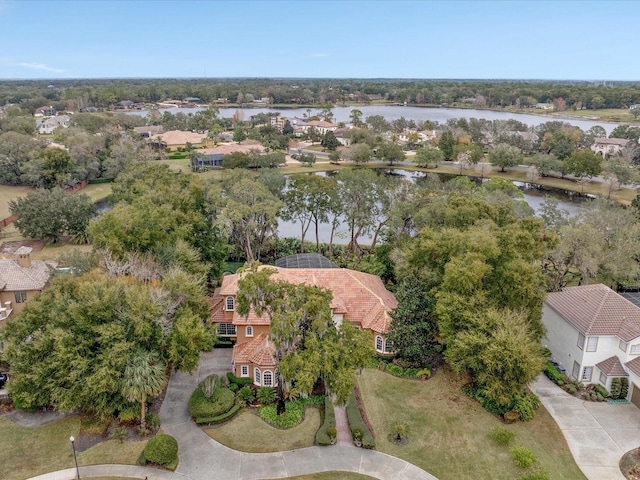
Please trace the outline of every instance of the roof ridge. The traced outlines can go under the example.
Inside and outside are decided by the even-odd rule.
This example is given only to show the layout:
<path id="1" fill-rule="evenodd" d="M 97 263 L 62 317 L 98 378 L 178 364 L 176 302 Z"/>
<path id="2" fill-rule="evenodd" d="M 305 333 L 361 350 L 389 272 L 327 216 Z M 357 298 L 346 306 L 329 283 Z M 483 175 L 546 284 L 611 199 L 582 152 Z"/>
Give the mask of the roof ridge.
<path id="1" fill-rule="evenodd" d="M 381 296 L 380 296 L 375 292 L 367 285 L 354 275 L 352 274 L 356 272 L 349 269 L 342 269 L 350 276 L 364 288 L 372 294 L 384 308 L 385 304 L 385 303 Z M 364 272 L 357 272 L 358 274 L 362 274 L 369 275 L 371 275 Z"/>
<path id="2" fill-rule="evenodd" d="M 614 292 L 603 284 L 595 284 L 593 289 L 602 290 L 604 294 L 595 312 L 590 321 L 588 331 L 590 331 L 594 324 L 597 320 L 604 305 L 609 296 L 610 292 Z M 605 287 L 604 289 L 600 287 Z"/>

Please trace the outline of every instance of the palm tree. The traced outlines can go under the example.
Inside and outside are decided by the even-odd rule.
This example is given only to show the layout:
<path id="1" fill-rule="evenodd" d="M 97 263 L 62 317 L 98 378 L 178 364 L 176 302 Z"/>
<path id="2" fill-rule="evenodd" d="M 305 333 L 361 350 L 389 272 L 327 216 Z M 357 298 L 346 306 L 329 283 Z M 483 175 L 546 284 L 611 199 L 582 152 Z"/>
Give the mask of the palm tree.
<path id="1" fill-rule="evenodd" d="M 141 430 L 145 430 L 146 408 L 146 401 L 148 396 L 156 396 L 161 392 L 166 380 L 166 369 L 164 364 L 160 361 L 155 353 L 143 351 L 137 351 L 130 358 L 125 368 L 122 387 L 122 393 L 125 398 L 130 401 L 139 401 L 141 405 Z"/>

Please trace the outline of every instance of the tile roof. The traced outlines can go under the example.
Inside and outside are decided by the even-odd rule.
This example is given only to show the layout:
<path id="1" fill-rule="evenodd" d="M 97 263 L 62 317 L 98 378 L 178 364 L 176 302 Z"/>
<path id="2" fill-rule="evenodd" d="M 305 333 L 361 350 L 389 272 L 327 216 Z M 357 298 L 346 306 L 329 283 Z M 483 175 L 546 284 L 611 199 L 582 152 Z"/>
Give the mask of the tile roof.
<path id="1" fill-rule="evenodd" d="M 630 361 L 625 363 L 625 367 L 626 365 L 630 371 L 639 376 L 640 376 L 640 357 L 636 357 L 636 358 Z"/>
<path id="2" fill-rule="evenodd" d="M 315 121 L 309 121 L 305 124 L 309 127 L 332 128 L 337 128 L 337 125 L 334 124 L 330 122 L 318 120 L 313 120 Z"/>
<path id="3" fill-rule="evenodd" d="M 42 290 L 50 278 L 51 268 L 55 268 L 56 262 L 46 262 L 38 260 L 31 260 L 31 268 L 21 267 L 17 260 L 0 260 L 0 289 L 7 291 L 19 291 Z"/>
<path id="4" fill-rule="evenodd" d="M 274 267 L 269 267 L 276 271 L 271 278 L 297 284 L 304 283 L 310 285 L 314 285 L 330 289 L 333 295 L 331 306 L 335 313 L 342 313 L 347 320 L 378 333 L 387 333 L 391 322 L 389 312 L 397 306 L 397 302 L 393 294 L 386 289 L 378 276 L 342 268 L 328 269 L 318 269 L 310 268 L 290 269 Z M 258 317 L 252 310 L 246 318 L 234 312 L 233 323 L 237 325 L 269 325 L 268 317 Z M 224 276 L 218 295 L 223 296 L 236 294 L 238 287 L 239 274 Z"/>
<path id="5" fill-rule="evenodd" d="M 598 138 L 594 139 L 594 144 L 614 145 L 625 146 L 629 143 L 629 139 L 613 138 L 606 138 L 602 137 L 604 138 Z"/>
<path id="6" fill-rule="evenodd" d="M 265 149 L 265 147 L 259 144 L 239 144 L 235 143 L 233 144 L 223 145 L 219 145 L 215 147 L 202 149 L 196 153 L 205 155 L 214 154 L 221 154 L 226 155 L 237 152 L 242 153 L 248 153 L 252 150 L 257 150 L 262 153 Z"/>
<path id="7" fill-rule="evenodd" d="M 275 358 L 275 350 L 271 342 L 269 342 L 267 333 L 261 333 L 260 335 L 234 346 L 232 356 L 233 361 L 237 364 L 243 364 L 252 363 L 264 367 L 275 367 L 276 363 Z"/>
<path id="8" fill-rule="evenodd" d="M 608 376 L 620 377 L 623 376 L 628 376 L 627 372 L 624 369 L 622 364 L 617 356 L 613 356 L 609 358 L 600 362 L 595 365 L 601 372 Z"/>
<path id="9" fill-rule="evenodd" d="M 567 287 L 559 292 L 552 292 L 547 295 L 546 304 L 559 314 L 580 332 L 585 335 L 615 335 L 627 342 L 640 336 L 640 308 L 636 306 L 603 284 Z"/>
<path id="10" fill-rule="evenodd" d="M 149 138 L 153 140 L 160 140 L 168 146 L 175 145 L 185 145 L 186 143 L 190 143 L 196 145 L 203 143 L 206 139 L 208 135 L 186 131 L 172 130 L 174 131 L 168 131 L 161 134 L 153 135 Z"/>

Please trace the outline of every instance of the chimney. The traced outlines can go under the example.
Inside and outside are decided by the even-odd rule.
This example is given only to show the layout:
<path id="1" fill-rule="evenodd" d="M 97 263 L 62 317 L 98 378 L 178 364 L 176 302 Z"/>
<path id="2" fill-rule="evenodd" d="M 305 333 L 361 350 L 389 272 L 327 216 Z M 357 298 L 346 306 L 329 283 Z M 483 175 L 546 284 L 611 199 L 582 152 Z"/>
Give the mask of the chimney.
<path id="1" fill-rule="evenodd" d="M 21 267 L 26 268 L 31 268 L 31 264 L 30 255 L 32 248 L 30 247 L 22 246 L 15 251 L 15 253 L 18 257 L 18 262 Z"/>

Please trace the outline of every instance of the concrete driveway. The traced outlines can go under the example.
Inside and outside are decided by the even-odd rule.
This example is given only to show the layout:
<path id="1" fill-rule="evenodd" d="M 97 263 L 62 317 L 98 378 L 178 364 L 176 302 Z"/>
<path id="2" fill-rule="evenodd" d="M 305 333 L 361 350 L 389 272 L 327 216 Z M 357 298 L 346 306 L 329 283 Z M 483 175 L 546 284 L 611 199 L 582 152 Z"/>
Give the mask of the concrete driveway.
<path id="1" fill-rule="evenodd" d="M 625 480 L 618 465 L 621 458 L 627 451 L 640 447 L 640 410 L 632 404 L 615 404 L 584 401 L 570 395 L 553 383 L 542 374 L 530 387 L 533 392 L 537 394 L 562 431 L 576 462 L 587 478 L 591 480 Z"/>

